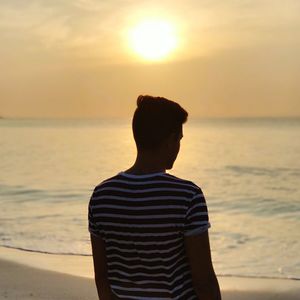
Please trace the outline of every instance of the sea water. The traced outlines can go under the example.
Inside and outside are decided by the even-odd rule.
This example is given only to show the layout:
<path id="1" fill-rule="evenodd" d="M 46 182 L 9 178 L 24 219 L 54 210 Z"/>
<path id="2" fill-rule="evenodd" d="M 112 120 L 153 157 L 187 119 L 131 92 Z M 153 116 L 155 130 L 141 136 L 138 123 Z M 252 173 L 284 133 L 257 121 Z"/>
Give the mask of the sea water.
<path id="1" fill-rule="evenodd" d="M 222 275 L 256 276 L 288 278 L 300 278 L 300 119 L 294 118 L 284 119 L 190 119 L 184 126 L 180 152 L 172 170 L 167 170 L 168 173 L 193 181 L 201 187 L 207 202 L 212 227 L 209 230 L 213 261 L 216 273 Z M 91 255 L 91 250 L 87 219 L 87 205 L 94 187 L 103 180 L 129 168 L 134 162 L 136 154 L 130 119 L 49 120 L 25 119 L 0 119 L 0 245 L 20 249 L 40 252 L 79 255 Z"/>

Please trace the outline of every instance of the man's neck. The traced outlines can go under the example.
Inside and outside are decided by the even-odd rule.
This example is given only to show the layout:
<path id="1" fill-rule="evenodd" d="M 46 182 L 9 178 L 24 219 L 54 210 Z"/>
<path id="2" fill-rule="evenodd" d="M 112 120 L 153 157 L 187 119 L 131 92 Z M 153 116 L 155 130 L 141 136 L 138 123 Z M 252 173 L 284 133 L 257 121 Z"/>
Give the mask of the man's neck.
<path id="1" fill-rule="evenodd" d="M 144 166 L 132 166 L 132 167 L 125 171 L 125 173 L 132 174 L 140 175 L 153 173 L 166 172 L 166 169 L 163 167 L 158 167 L 148 166 L 150 167 Z"/>
<path id="2" fill-rule="evenodd" d="M 132 167 L 125 171 L 126 173 L 133 174 L 146 174 L 153 173 L 166 172 L 166 169 L 162 154 L 159 152 L 156 153 L 152 152 L 142 152 L 144 153 L 139 152 L 137 155 L 136 159 Z"/>

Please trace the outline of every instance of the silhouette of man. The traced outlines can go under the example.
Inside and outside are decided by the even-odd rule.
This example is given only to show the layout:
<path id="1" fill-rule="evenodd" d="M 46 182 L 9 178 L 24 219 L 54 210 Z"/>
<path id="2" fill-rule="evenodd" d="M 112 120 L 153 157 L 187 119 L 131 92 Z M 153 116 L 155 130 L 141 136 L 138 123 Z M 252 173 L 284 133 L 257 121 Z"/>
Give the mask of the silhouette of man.
<path id="1" fill-rule="evenodd" d="M 103 181 L 96 186 L 90 199 L 88 209 L 89 227 L 93 257 L 96 286 L 100 300 L 122 299 L 151 300 L 175 299 L 184 300 L 200 299 L 205 300 L 220 300 L 221 296 L 219 286 L 212 263 L 208 232 L 210 226 L 205 198 L 200 187 L 191 181 L 177 177 L 165 171 L 172 168 L 180 149 L 180 141 L 183 136 L 182 125 L 187 121 L 188 113 L 177 103 L 165 98 L 140 95 L 137 100 L 137 105 L 132 122 L 133 133 L 137 148 L 137 155 L 135 163 L 129 169 Z"/>

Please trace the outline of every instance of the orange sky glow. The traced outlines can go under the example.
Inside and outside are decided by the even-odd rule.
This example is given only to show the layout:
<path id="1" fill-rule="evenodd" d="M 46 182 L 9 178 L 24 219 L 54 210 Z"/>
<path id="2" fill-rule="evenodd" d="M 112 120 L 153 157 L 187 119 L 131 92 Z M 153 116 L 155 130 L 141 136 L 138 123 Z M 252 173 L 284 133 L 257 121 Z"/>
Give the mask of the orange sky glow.
<path id="1" fill-rule="evenodd" d="M 300 1 L 259 0 L 247 1 L 198 1 L 194 0 L 180 1 L 99 1 L 93 0 L 53 1 L 31 0 L 24 2 L 16 0 L 0 2 L 1 73 L 0 78 L 0 116 L 28 118 L 75 118 L 130 117 L 135 109 L 137 95 L 144 94 L 167 97 L 178 102 L 195 117 L 265 117 L 300 116 L 300 38 Z"/>

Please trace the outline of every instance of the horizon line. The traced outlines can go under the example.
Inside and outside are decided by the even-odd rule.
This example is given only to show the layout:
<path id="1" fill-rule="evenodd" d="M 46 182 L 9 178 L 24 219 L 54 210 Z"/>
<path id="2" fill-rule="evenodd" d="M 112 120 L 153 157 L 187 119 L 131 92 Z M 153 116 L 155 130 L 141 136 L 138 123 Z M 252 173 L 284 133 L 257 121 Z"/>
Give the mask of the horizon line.
<path id="1" fill-rule="evenodd" d="M 95 120 L 116 119 L 132 119 L 132 116 L 116 116 L 82 117 L 34 117 L 32 116 L 28 117 L 6 116 L 1 116 L 0 114 L 0 119 L 5 120 L 60 120 Z M 300 118 L 300 115 L 290 116 L 292 115 L 285 115 L 281 116 L 188 116 L 188 120 L 193 120 L 200 119 L 204 120 L 213 119 L 296 119 Z"/>

